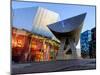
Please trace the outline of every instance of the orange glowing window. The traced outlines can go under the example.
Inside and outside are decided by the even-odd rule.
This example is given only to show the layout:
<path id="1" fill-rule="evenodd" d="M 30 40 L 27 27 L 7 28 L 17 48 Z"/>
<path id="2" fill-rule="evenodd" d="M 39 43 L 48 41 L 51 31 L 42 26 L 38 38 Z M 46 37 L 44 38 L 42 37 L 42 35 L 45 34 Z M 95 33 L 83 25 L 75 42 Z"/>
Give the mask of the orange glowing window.
<path id="1" fill-rule="evenodd" d="M 32 44 L 31 47 L 32 49 L 36 49 L 37 48 L 36 44 Z"/>
<path id="2" fill-rule="evenodd" d="M 25 41 L 25 37 L 20 35 L 17 37 L 16 38 L 17 47 L 23 48 L 24 46 Z"/>
<path id="3" fill-rule="evenodd" d="M 18 39 L 17 42 L 17 47 L 23 47 L 24 46 L 23 41 L 24 40 Z"/>

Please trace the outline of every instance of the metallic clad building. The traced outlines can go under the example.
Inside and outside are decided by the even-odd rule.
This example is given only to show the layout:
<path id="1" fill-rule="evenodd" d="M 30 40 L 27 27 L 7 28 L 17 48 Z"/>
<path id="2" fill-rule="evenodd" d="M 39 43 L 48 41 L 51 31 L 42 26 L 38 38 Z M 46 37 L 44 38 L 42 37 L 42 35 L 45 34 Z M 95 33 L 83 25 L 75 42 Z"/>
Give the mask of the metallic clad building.
<path id="1" fill-rule="evenodd" d="M 29 8 L 24 8 L 14 9 L 13 12 L 13 19 L 14 17 L 13 22 L 13 26 L 19 28 L 25 29 L 33 32 L 34 33 L 38 34 L 51 38 L 56 39 L 54 35 L 52 33 L 48 28 L 47 25 L 50 24 L 57 22 L 60 18 L 58 13 L 52 11 L 41 7 L 27 7 Z"/>
<path id="2" fill-rule="evenodd" d="M 66 19 L 62 21 L 60 21 L 50 25 L 48 25 L 48 27 L 60 41 L 61 43 L 60 50 L 59 48 L 58 55 L 57 59 L 59 60 L 68 58 L 64 56 L 67 55 L 63 52 L 66 52 L 70 50 L 71 48 L 72 53 L 72 57 L 70 57 L 76 59 L 81 57 L 81 53 L 79 53 L 79 52 L 76 48 L 77 44 L 79 40 L 80 34 L 83 24 L 86 14 L 86 13 L 82 14 L 81 14 L 77 16 L 67 19 Z"/>
<path id="3" fill-rule="evenodd" d="M 57 22 L 59 18 L 59 14 L 56 13 L 47 9 L 40 7 L 38 7 L 36 15 L 33 22 L 33 27 L 32 32 L 33 32 L 44 35 L 45 36 L 52 37 L 50 38 L 54 37 L 54 36 L 48 28 L 47 25 Z"/>

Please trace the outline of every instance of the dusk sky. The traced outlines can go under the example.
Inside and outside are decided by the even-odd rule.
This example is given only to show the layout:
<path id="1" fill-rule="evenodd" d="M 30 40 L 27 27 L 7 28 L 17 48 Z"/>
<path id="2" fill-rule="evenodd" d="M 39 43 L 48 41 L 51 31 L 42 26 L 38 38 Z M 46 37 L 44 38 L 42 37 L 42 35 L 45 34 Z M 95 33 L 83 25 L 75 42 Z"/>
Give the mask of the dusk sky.
<path id="1" fill-rule="evenodd" d="M 43 7 L 48 9 L 52 11 L 54 11 L 60 15 L 60 20 L 63 20 L 74 16 L 79 15 L 83 13 L 87 13 L 84 23 L 82 30 L 82 32 L 87 31 L 85 30 L 89 30 L 97 25 L 94 24 L 96 24 L 95 21 L 95 17 L 96 11 L 94 10 L 96 10 L 95 6 L 78 5 L 64 4 L 50 3 L 46 3 L 40 2 L 42 3 L 36 2 L 23 2 L 19 1 L 15 2 L 17 1 L 12 1 L 12 9 L 24 8 L 33 7 L 33 8 L 37 6 Z M 80 41 L 77 46 L 77 48 L 80 48 Z M 29 28 L 26 26 L 29 30 L 31 28 Z M 28 16 L 27 14 L 26 16 Z"/>
<path id="2" fill-rule="evenodd" d="M 35 2 L 24 2 L 12 1 L 12 8 L 15 9 L 21 8 L 34 7 L 38 6 L 43 7 L 56 12 L 59 13 L 60 17 L 60 20 L 66 19 L 72 17 L 86 12 L 87 13 L 84 23 L 83 27 L 82 32 L 90 29 L 94 27 L 95 27 L 95 12 L 96 14 L 95 10 L 95 6 L 90 6 L 76 5 L 64 4 L 50 3 L 45 3 L 41 2 L 43 3 Z"/>

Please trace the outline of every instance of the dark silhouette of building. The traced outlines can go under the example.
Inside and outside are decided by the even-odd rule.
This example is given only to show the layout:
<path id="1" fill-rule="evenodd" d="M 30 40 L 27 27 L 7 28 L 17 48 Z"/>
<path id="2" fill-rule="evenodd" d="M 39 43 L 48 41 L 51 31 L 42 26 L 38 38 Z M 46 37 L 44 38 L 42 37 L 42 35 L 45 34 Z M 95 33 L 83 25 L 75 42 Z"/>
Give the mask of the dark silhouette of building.
<path id="1" fill-rule="evenodd" d="M 80 38 L 81 46 L 81 53 L 83 58 L 89 58 L 90 47 L 90 43 L 92 39 L 91 32 L 91 30 L 88 30 L 84 32 L 81 34 L 81 40 Z"/>
<path id="2" fill-rule="evenodd" d="M 81 44 L 81 53 L 83 58 L 96 58 L 96 27 L 95 27 L 90 30 L 88 30 L 82 33 L 81 36 L 81 42 L 80 40 Z"/>
<path id="3" fill-rule="evenodd" d="M 90 50 L 91 48 L 90 53 L 90 58 L 96 58 L 96 26 L 94 29 L 93 27 L 91 31 L 92 39 L 90 43 L 90 47 L 91 45 Z"/>

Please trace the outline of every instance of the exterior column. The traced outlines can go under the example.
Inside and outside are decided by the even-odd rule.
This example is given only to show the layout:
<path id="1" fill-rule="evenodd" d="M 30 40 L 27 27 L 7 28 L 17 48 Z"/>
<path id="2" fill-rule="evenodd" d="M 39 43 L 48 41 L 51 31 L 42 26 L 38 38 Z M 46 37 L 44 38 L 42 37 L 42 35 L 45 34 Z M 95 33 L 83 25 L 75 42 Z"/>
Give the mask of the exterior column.
<path id="1" fill-rule="evenodd" d="M 66 40 L 66 38 L 62 38 L 61 41 L 60 47 L 58 51 L 58 53 L 56 59 L 59 60 L 64 60 L 64 48 Z"/>
<path id="2" fill-rule="evenodd" d="M 66 53 L 66 51 L 67 53 L 70 48 L 70 46 L 69 43 L 64 51 L 65 55 Z"/>
<path id="3" fill-rule="evenodd" d="M 72 59 L 78 59 L 79 58 L 78 54 L 79 55 L 78 53 L 80 52 L 77 52 L 76 46 L 72 39 L 69 39 L 70 49 L 71 47 L 72 53 Z"/>

